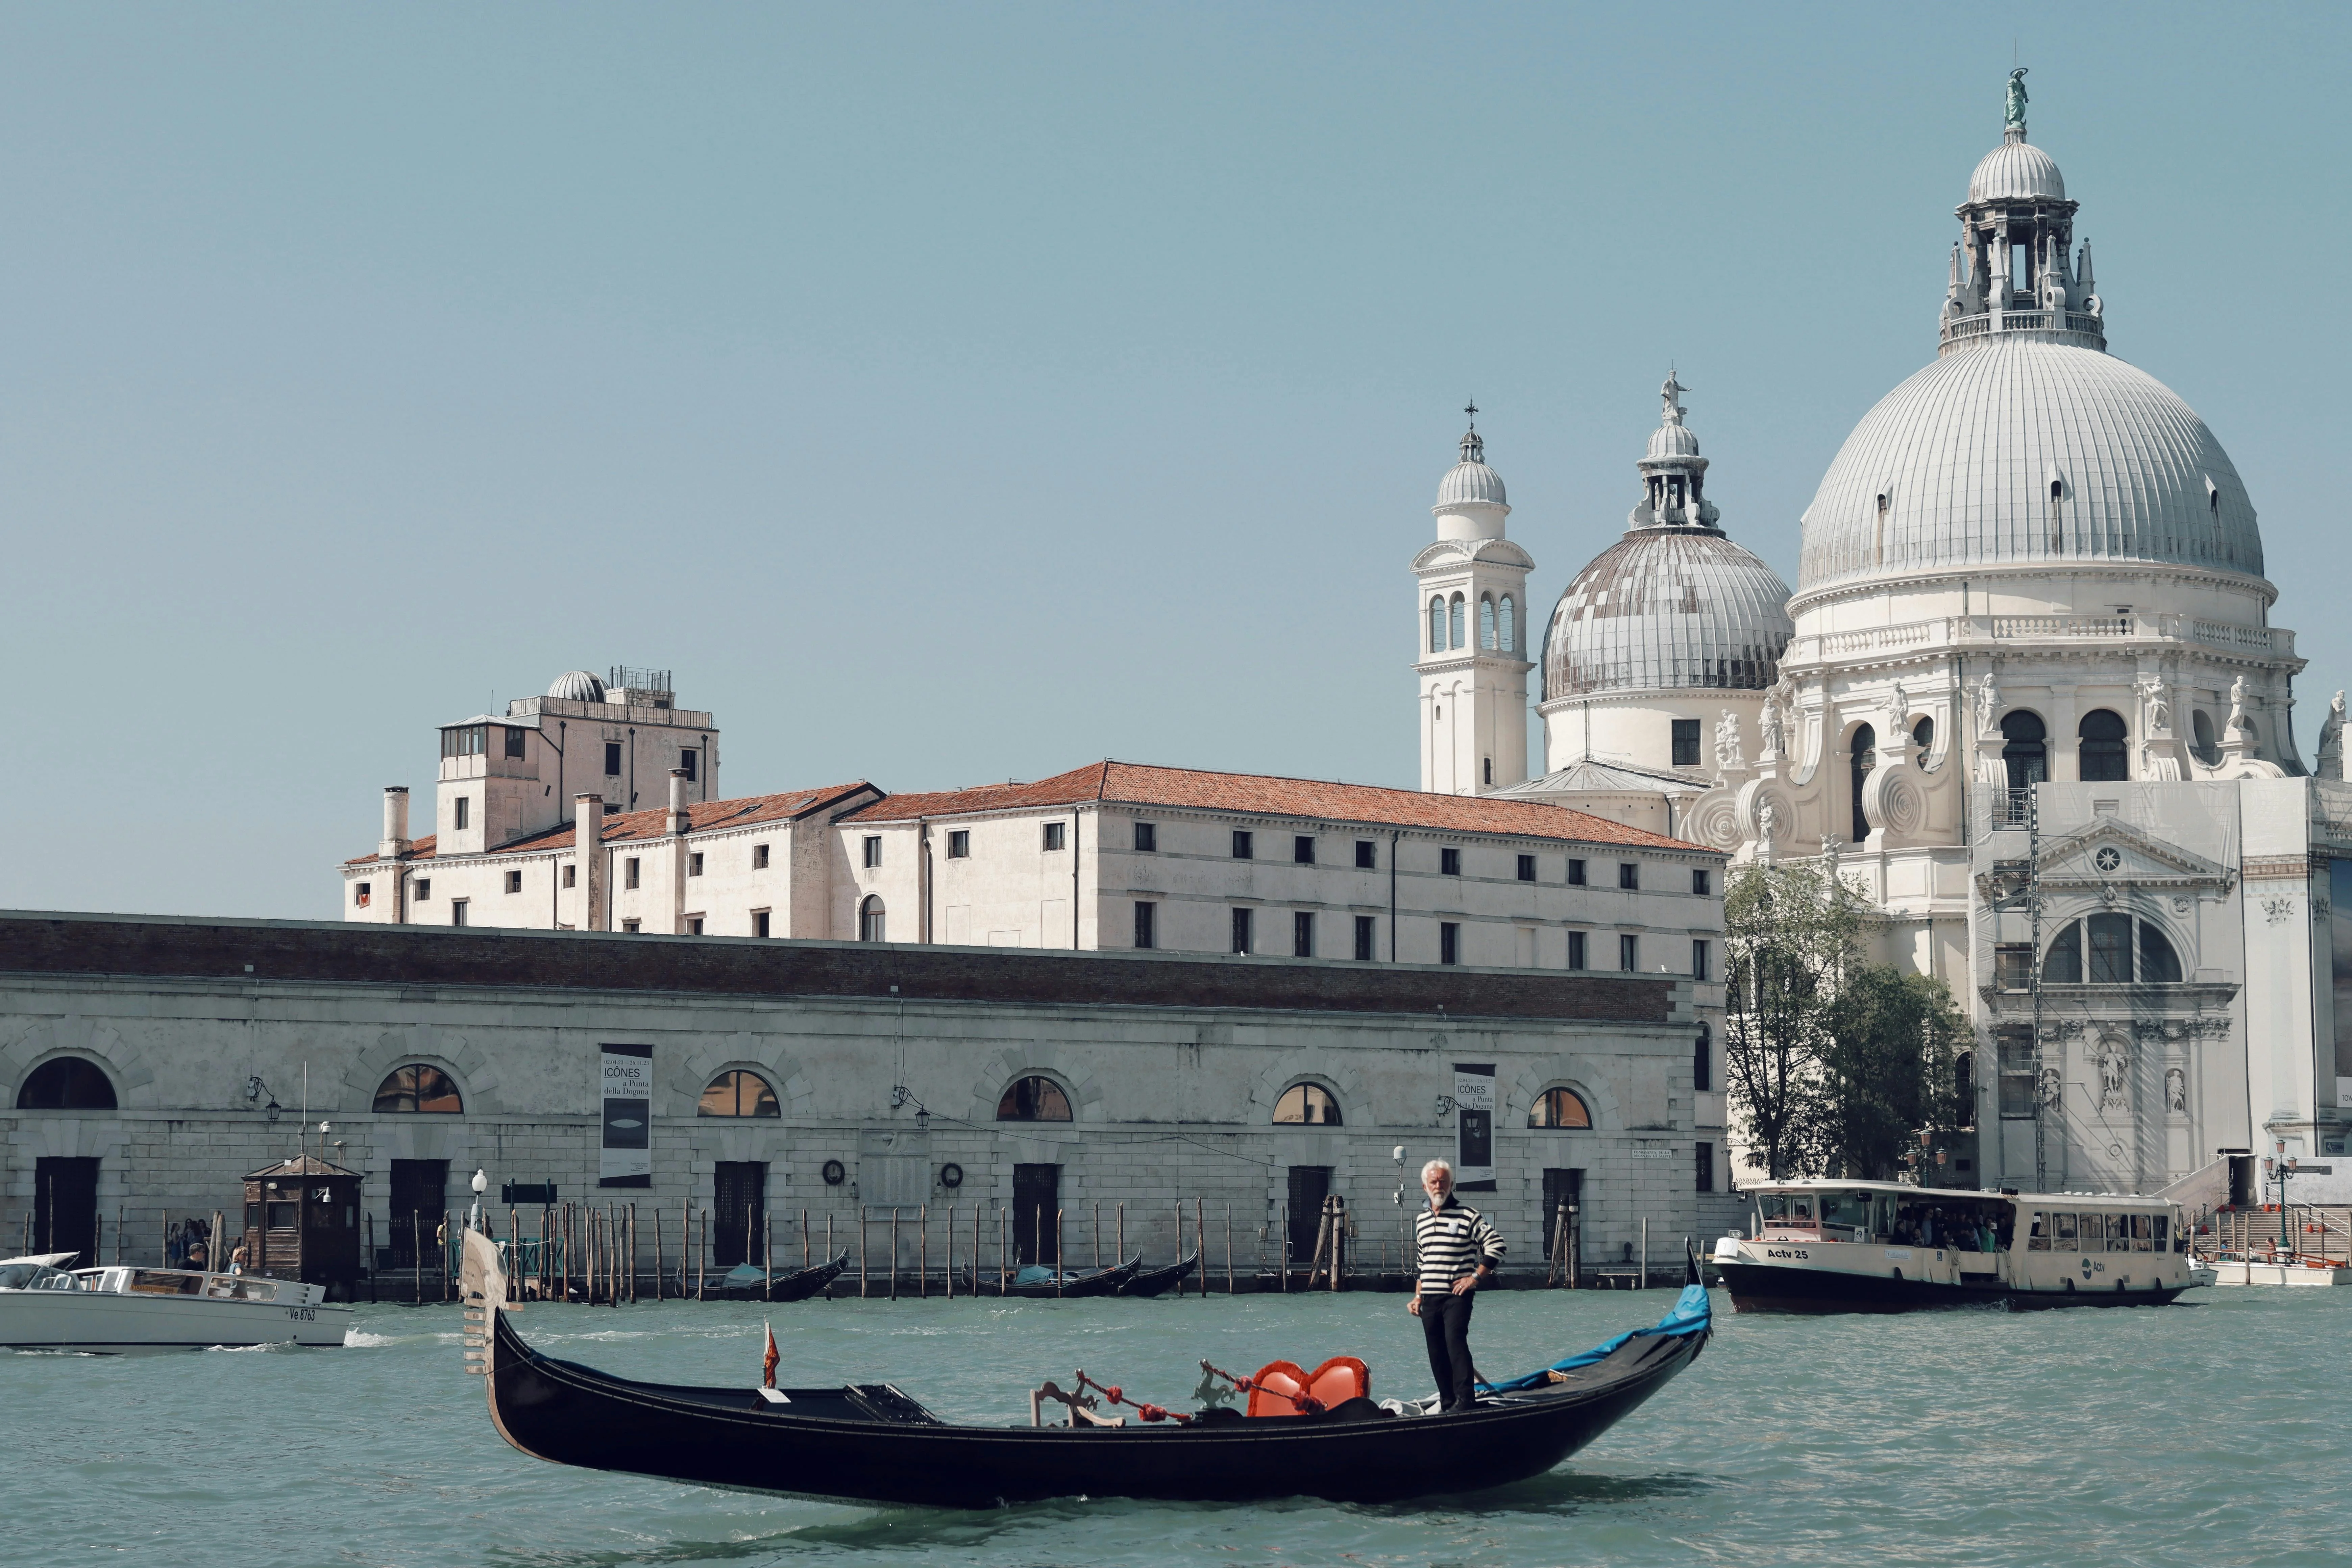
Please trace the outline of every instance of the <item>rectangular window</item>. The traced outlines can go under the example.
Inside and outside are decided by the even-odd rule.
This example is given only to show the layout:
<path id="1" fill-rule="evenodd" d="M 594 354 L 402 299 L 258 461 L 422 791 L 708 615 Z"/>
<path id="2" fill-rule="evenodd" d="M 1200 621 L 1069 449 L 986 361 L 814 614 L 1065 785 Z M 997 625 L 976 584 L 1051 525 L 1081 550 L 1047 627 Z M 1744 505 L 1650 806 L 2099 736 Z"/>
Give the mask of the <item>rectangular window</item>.
<path id="1" fill-rule="evenodd" d="M 1588 967 L 1587 952 L 1587 933 L 1583 931 L 1569 931 L 1568 936 L 1568 967 L 1572 970 L 1583 970 Z"/>
<path id="2" fill-rule="evenodd" d="M 619 742 L 606 742 L 604 746 L 604 774 L 608 777 L 619 777 L 623 771 L 623 745 Z"/>
<path id="3" fill-rule="evenodd" d="M 1632 972 L 1638 970 L 1638 938 L 1631 934 L 1621 934 L 1620 939 L 1620 967 L 1622 971 Z"/>
<path id="4" fill-rule="evenodd" d="M 355 885 L 355 902 L 357 907 L 365 908 L 370 906 L 372 898 L 372 884 L 363 882 Z"/>
<path id="5" fill-rule="evenodd" d="M 1248 830 L 1234 830 L 1231 838 L 1231 858 L 1242 859 L 1254 858 L 1254 835 Z"/>
<path id="6" fill-rule="evenodd" d="M 1294 863 L 1309 865 L 1316 864 L 1316 838 L 1311 836 L 1301 835 L 1294 837 Z"/>
<path id="7" fill-rule="evenodd" d="M 692 877 L 701 877 L 704 873 L 704 854 L 700 852 L 693 852 L 688 855 L 688 876 Z"/>
<path id="8" fill-rule="evenodd" d="M 1673 720 L 1672 723 L 1672 765 L 1677 767 L 1696 767 L 1700 765 L 1700 721 L 1696 720 Z"/>
<path id="9" fill-rule="evenodd" d="M 525 730 L 519 727 L 504 727 L 504 756 L 509 759 L 522 759 L 525 755 Z"/>
<path id="10" fill-rule="evenodd" d="M 1460 963 L 1460 925 L 1456 922 L 1440 922 L 1440 963 L 1448 966 Z"/>
<path id="11" fill-rule="evenodd" d="M 1354 918 L 1354 958 L 1360 962 L 1372 962 L 1375 956 L 1376 926 L 1375 916 L 1359 915 Z"/>
<path id="12" fill-rule="evenodd" d="M 443 730 L 441 755 L 446 758 L 485 754 L 487 751 L 487 726 L 475 725 Z"/>
<path id="13" fill-rule="evenodd" d="M 947 836 L 947 855 L 949 858 L 965 858 L 970 857 L 970 830 L 950 830 Z"/>
<path id="14" fill-rule="evenodd" d="M 2025 992 L 2031 988 L 2032 949 L 2029 943 L 1997 945 L 1994 954 L 1994 984 L 2001 992 Z"/>
<path id="15" fill-rule="evenodd" d="M 753 937 L 766 938 L 771 935 L 771 911 L 766 910 L 751 911 L 751 929 Z"/>
<path id="16" fill-rule="evenodd" d="M 2055 1214 L 2054 1218 L 2054 1249 L 2066 1252 L 2080 1251 L 2077 1215 L 2069 1212 Z"/>
<path id="17" fill-rule="evenodd" d="M 641 921 L 635 919 L 627 919 L 623 921 L 622 931 L 627 934 L 635 934 L 639 932 L 641 928 Z"/>
<path id="18" fill-rule="evenodd" d="M 679 753 L 679 768 L 684 773 L 688 782 L 695 782 L 698 777 L 698 764 L 699 753 L 697 749 L 682 748 Z"/>
<path id="19" fill-rule="evenodd" d="M 1708 1091 L 1711 1088 L 1711 1033 L 1703 1026 L 1695 1042 L 1693 1062 L 1693 1089 L 1697 1091 Z"/>
<path id="20" fill-rule="evenodd" d="M 415 901 L 425 901 L 430 900 L 432 893 L 432 883 L 430 878 L 422 878 L 415 880 L 413 897 Z"/>
<path id="21" fill-rule="evenodd" d="M 1714 1147 L 1711 1142 L 1700 1142 L 1695 1145 L 1695 1162 L 1696 1191 L 1704 1194 L 1715 1191 L 1714 1179 Z"/>
<path id="22" fill-rule="evenodd" d="M 1308 911 L 1294 911 L 1293 956 L 1298 958 L 1311 958 L 1315 956 L 1315 914 Z"/>
<path id="23" fill-rule="evenodd" d="M 1238 954 L 1248 954 L 1253 951 L 1254 931 L 1254 911 L 1246 908 L 1234 908 L 1231 912 L 1232 938 L 1232 952 Z"/>
<path id="24" fill-rule="evenodd" d="M 1711 892 L 1710 871 L 1706 868 L 1695 868 L 1692 873 L 1692 893 L 1697 896 L 1709 896 Z"/>
<path id="25" fill-rule="evenodd" d="M 2050 1234 L 2050 1216 L 2048 1211 L 2031 1211 L 2029 1237 L 2026 1249 L 2032 1251 L 2048 1251 L 2051 1246 Z"/>
<path id="26" fill-rule="evenodd" d="M 1692 977 L 1695 982 L 1705 982 L 1711 979 L 1711 945 L 1708 940 L 1695 939 L 1692 943 Z"/>
<path id="27" fill-rule="evenodd" d="M 2030 1027 L 2011 1027 L 2000 1029 L 1997 1042 L 2000 1093 L 2000 1115 L 2010 1120 L 2029 1120 L 2034 1115 L 2035 1080 L 2034 1047 Z"/>
<path id="28" fill-rule="evenodd" d="M 703 917 L 688 917 L 687 921 L 688 934 L 698 936 L 703 934 L 704 922 Z"/>
<path id="29" fill-rule="evenodd" d="M 770 846 L 763 844 L 752 846 L 751 858 L 751 866 L 754 870 L 769 868 L 770 864 Z"/>
<path id="30" fill-rule="evenodd" d="M 1156 825 L 1149 822 L 1135 822 L 1133 826 L 1133 847 L 1138 852 L 1149 853 L 1156 852 Z"/>
<path id="31" fill-rule="evenodd" d="M 1134 947 L 1147 950 L 1156 948 L 1156 902 L 1138 901 L 1134 907 Z"/>
<path id="32" fill-rule="evenodd" d="M 1640 885 L 1638 863 L 1620 863 L 1618 887 L 1626 890 L 1638 890 Z"/>
<path id="33" fill-rule="evenodd" d="M 877 868 L 882 865 L 882 837 L 877 834 L 862 837 L 861 850 L 861 866 L 865 868 Z"/>
<path id="34" fill-rule="evenodd" d="M 1354 845 L 1355 867 L 1360 869 L 1376 869 L 1378 865 L 1375 841 L 1357 840 Z"/>
<path id="35" fill-rule="evenodd" d="M 451 902 L 452 916 L 450 923 L 454 926 L 465 926 L 468 924 L 468 900 L 457 900 Z"/>
<path id="36" fill-rule="evenodd" d="M 1570 858 L 1568 863 L 1567 884 L 1572 886 L 1588 886 L 1587 862 L 1580 858 Z"/>
<path id="37" fill-rule="evenodd" d="M 1043 824 L 1042 845 L 1043 850 L 1049 852 L 1058 851 L 1064 848 L 1066 824 L 1057 821 Z"/>
<path id="38" fill-rule="evenodd" d="M 562 886 L 567 889 L 576 888 L 578 868 L 576 863 L 564 865 L 562 875 Z"/>
<path id="39" fill-rule="evenodd" d="M 1523 882 L 1533 882 L 1537 880 L 1537 857 L 1531 854 L 1521 854 L 1517 857 L 1517 879 Z"/>
<path id="40" fill-rule="evenodd" d="M 468 828 L 470 816 L 470 797 L 461 795 L 455 798 L 453 805 L 454 828 L 457 831 L 465 831 Z"/>
<path id="41" fill-rule="evenodd" d="M 510 869 L 505 872 L 505 891 L 509 894 L 518 894 L 521 891 L 522 873 L 518 869 Z"/>
<path id="42" fill-rule="evenodd" d="M 624 862 L 625 877 L 625 888 L 628 889 L 637 889 L 641 885 L 641 863 L 639 858 L 626 858 Z"/>
<path id="43" fill-rule="evenodd" d="M 1461 876 L 1462 870 L 1461 851 L 1454 847 L 1442 847 L 1441 852 L 1441 873 L 1449 876 Z"/>

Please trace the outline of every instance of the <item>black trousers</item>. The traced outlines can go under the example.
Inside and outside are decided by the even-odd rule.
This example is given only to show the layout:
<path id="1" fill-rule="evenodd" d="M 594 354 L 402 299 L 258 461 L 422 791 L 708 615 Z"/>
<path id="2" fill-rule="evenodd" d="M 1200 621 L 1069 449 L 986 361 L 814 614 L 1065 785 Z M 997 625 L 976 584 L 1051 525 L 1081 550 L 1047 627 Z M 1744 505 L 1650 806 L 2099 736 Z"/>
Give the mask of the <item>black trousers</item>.
<path id="1" fill-rule="evenodd" d="M 1467 1338 L 1475 1296 L 1475 1291 L 1460 1294 L 1422 1294 L 1418 1300 L 1430 1365 L 1441 1399 L 1441 1408 L 1448 1410 L 1471 1405 L 1476 1375 Z"/>

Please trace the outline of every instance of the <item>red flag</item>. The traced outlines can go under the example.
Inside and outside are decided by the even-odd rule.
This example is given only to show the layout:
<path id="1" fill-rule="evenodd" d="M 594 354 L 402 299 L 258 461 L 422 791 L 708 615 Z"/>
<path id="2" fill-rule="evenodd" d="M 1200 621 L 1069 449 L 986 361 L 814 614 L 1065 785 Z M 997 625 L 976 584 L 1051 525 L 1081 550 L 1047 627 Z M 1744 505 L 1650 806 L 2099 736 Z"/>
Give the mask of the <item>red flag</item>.
<path id="1" fill-rule="evenodd" d="M 776 1386 L 775 1374 L 780 1357 L 772 1331 L 772 1327 L 770 1323 L 766 1327 L 767 1343 L 762 1362 L 763 1382 L 762 1386 L 772 1389 Z"/>

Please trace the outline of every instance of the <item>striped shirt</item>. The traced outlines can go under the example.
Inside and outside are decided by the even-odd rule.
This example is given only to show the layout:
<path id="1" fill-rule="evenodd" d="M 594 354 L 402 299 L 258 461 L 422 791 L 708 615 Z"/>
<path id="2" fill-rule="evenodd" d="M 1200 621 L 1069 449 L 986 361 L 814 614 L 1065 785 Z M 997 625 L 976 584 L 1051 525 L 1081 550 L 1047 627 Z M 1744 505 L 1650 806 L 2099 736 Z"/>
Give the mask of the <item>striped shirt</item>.
<path id="1" fill-rule="evenodd" d="M 1494 1226 L 1481 1215 L 1450 1194 L 1442 1208 L 1424 1208 L 1416 1222 L 1415 1239 L 1419 1275 L 1418 1289 L 1421 1294 L 1445 1294 L 1455 1280 L 1474 1272 L 1482 1262 L 1491 1269 L 1499 1269 L 1507 1247 Z"/>

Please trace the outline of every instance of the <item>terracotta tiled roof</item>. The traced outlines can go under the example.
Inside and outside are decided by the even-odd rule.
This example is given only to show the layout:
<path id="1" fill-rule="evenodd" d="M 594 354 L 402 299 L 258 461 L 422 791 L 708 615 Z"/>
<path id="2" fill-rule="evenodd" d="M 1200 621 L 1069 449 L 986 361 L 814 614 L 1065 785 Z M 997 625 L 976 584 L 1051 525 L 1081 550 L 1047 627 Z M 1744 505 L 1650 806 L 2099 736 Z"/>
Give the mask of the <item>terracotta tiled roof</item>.
<path id="1" fill-rule="evenodd" d="M 1099 802 L 1151 806 L 1181 806 L 1346 822 L 1688 850 L 1703 847 L 1563 806 L 1497 796 L 1459 796 L 1366 785 L 1173 768 L 1106 761 L 1033 783 L 979 786 L 963 790 L 891 795 L 845 815 L 845 820 L 877 822 L 971 815 Z"/>
<path id="2" fill-rule="evenodd" d="M 412 841 L 412 852 L 403 860 L 428 859 L 435 857 L 436 836 L 429 835 Z M 348 859 L 346 865 L 363 865 L 378 861 L 383 857 L 373 853 Z"/>
<path id="3" fill-rule="evenodd" d="M 688 806 L 688 834 L 802 819 L 876 787 L 861 780 L 852 784 L 730 800 L 692 804 Z M 611 815 L 603 822 L 602 843 L 660 838 L 668 834 L 667 807 Z M 576 835 L 574 824 L 565 823 L 540 833 L 507 842 L 486 851 L 490 855 L 541 853 L 574 847 Z M 417 840 L 409 860 L 433 858 L 435 839 L 431 837 Z M 349 865 L 367 864 L 379 858 L 372 854 L 345 862 Z"/>

